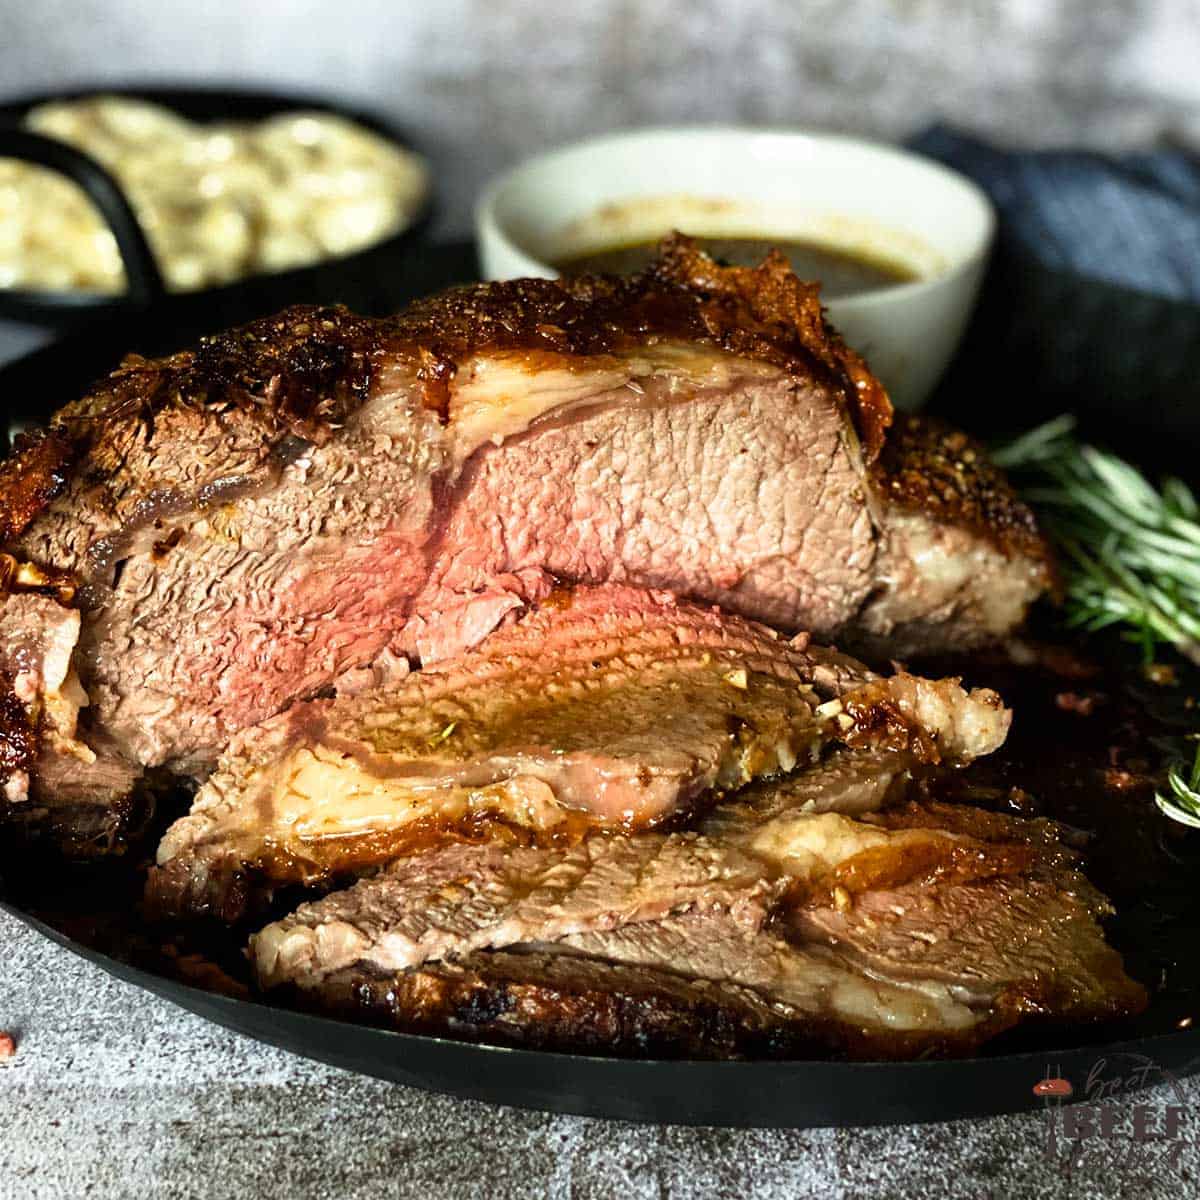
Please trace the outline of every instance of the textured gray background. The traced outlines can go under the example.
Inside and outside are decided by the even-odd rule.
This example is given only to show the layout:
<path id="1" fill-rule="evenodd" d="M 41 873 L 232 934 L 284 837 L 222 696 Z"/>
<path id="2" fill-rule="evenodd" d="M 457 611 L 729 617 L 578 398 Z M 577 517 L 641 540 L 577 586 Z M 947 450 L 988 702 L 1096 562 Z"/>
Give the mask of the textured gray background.
<path id="1" fill-rule="evenodd" d="M 83 964 L 0 913 L 0 1023 L 23 1034 L 18 1056 L 0 1069 L 0 1200 L 71 1200 L 85 1195 L 138 1198 L 317 1198 L 533 1200 L 674 1200 L 712 1196 L 774 1200 L 918 1196 L 925 1200 L 1020 1200 L 1044 1196 L 1177 1200 L 1200 1193 L 1200 1084 L 1187 1082 L 1191 1122 L 1186 1150 L 1174 1161 L 1167 1145 L 1150 1146 L 1131 1159 L 1128 1138 L 1092 1144 L 1081 1163 L 1047 1162 L 1041 1114 L 913 1128 L 758 1132 L 639 1126 L 530 1113 L 443 1098 L 335 1071 L 231 1035 Z"/>
<path id="2" fill-rule="evenodd" d="M 1200 134 L 1200 4 L 1193 0 L 690 0 L 552 3 L 511 0 L 293 0 L 185 4 L 169 0 L 0 0 L 0 94 L 128 79 L 240 80 L 344 95 L 401 119 L 433 154 L 444 199 L 442 231 L 464 232 L 480 182 L 528 152 L 592 132 L 655 122 L 728 120 L 810 124 L 899 138 L 938 118 L 1024 144 L 1084 144 L 1116 148 Z M 1094 1149 L 1076 1167 L 1045 1162 L 1039 1116 L 892 1130 L 745 1133 L 622 1126 L 461 1103 L 338 1073 L 233 1036 L 104 976 L 0 915 L 0 1025 L 21 1035 L 17 1059 L 0 1067 L 0 1198 L 292 1196 L 683 1197 L 707 1195 L 785 1197 L 1176 1197 L 1197 1194 L 1200 1155 L 1194 1140 L 1174 1162 L 1164 1146 L 1130 1160 L 1124 1140 Z M 1200 1086 L 1189 1084 L 1198 1124 Z"/>
<path id="3" fill-rule="evenodd" d="M 494 171 L 534 150 L 594 132 L 655 122 L 722 121 L 811 124 L 898 138 L 941 116 L 986 133 L 1027 142 L 1121 146 L 1194 127 L 1200 106 L 1200 5 L 1196 0 L 748 0 L 191 0 L 0 0 L 0 92 L 12 94 L 82 82 L 161 78 L 242 80 L 342 94 L 402 119 L 432 152 L 447 201 L 443 227 L 463 232 L 478 185 Z"/>

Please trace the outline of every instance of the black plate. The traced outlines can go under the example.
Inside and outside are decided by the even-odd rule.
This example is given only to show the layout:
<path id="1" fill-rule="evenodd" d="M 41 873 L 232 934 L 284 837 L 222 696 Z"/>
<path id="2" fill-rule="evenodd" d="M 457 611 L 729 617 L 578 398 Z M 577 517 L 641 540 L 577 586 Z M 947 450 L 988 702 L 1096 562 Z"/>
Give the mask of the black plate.
<path id="1" fill-rule="evenodd" d="M 1031 1088 L 1050 1073 L 1083 1081 L 1097 1065 L 1150 1060 L 1159 1069 L 1148 1078 L 1151 1084 L 1193 1072 L 1200 1049 L 1200 1031 L 1189 1031 L 1086 1048 L 1066 1048 L 969 1060 L 896 1063 L 845 1063 L 818 1061 L 722 1062 L 617 1059 L 477 1045 L 360 1026 L 218 995 L 142 970 L 83 945 L 13 905 L 0 900 L 0 907 L 43 935 L 108 972 L 233 1031 L 331 1065 L 431 1091 L 538 1110 L 645 1122 L 758 1128 L 885 1125 L 982 1116 L 1041 1107 Z"/>
<path id="2" fill-rule="evenodd" d="M 299 109 L 330 112 L 352 120 L 407 150 L 414 147 L 405 133 L 377 116 L 321 97 L 228 87 L 117 86 L 95 85 L 0 103 L 0 156 L 22 157 L 63 172 L 85 188 L 116 234 L 131 288 L 123 297 L 74 291 L 55 292 L 0 288 L 0 317 L 58 328 L 74 327 L 88 319 L 151 309 L 194 308 L 196 299 L 223 309 L 235 308 L 243 319 L 279 308 L 296 298 L 323 299 L 344 273 L 390 264 L 393 270 L 428 230 L 433 198 L 428 196 L 412 223 L 365 249 L 303 267 L 252 276 L 238 282 L 193 292 L 166 293 L 150 252 L 114 180 L 99 165 L 76 149 L 17 130 L 28 110 L 46 102 L 104 94 L 146 100 L 169 109 L 195 122 L 252 121 Z"/>
<path id="3" fill-rule="evenodd" d="M 720 1062 L 630 1060 L 491 1047 L 354 1025 L 204 991 L 127 961 L 68 935 L 15 902 L 15 893 L 1 907 L 46 937 L 115 975 L 234 1031 L 336 1066 L 438 1092 L 550 1111 L 644 1121 L 755 1127 L 874 1125 L 982 1116 L 1043 1106 L 1031 1088 L 1052 1073 L 1080 1082 L 1103 1062 L 1111 1071 L 1151 1062 L 1150 1083 L 1200 1068 L 1200 1028 L 1172 1030 L 1180 1008 L 1114 1028 L 1072 1031 L 993 1045 L 979 1057 L 961 1060 L 890 1063 L 846 1063 L 822 1061 Z M 1089 405 L 1075 389 L 1077 373 L 1061 388 L 1051 370 L 1044 389 L 1026 388 L 1005 406 L 1003 380 L 1022 378 L 1020 333 L 1003 324 L 1004 302 L 1041 306 L 1048 322 L 1041 335 L 1052 340 L 1055 320 L 1068 320 L 1079 304 L 1050 302 L 1066 284 L 1056 279 L 1051 293 L 1015 297 L 1010 269 L 1001 263 L 1002 294 L 992 289 L 960 359 L 934 405 L 969 426 L 1024 425 L 1067 408 L 1079 409 L 1094 434 L 1124 437 L 1131 428 L 1145 435 L 1160 421 L 1178 421 L 1168 456 L 1183 459 L 1200 449 L 1175 386 L 1159 401 L 1143 375 L 1135 408 L 1123 409 L 1115 401 L 1111 378 L 1099 405 Z M 235 310 L 196 310 L 184 320 L 110 322 L 81 331 L 0 371 L 0 415 L 41 417 L 109 369 L 125 349 L 164 352 L 234 319 Z M 431 248 L 403 274 L 344 276 L 340 298 L 365 311 L 386 311 L 412 296 L 473 275 L 473 250 L 460 245 Z M 1074 280 L 1072 288 L 1106 313 L 1094 336 L 1109 339 L 1112 315 L 1128 308 L 1128 297 L 1116 292 L 1096 298 L 1096 285 Z M 1195 958 L 1196 922 L 1172 918 L 1172 953 L 1188 963 Z M 1035 272 L 1020 275 L 1026 290 L 1042 286 Z M 1138 940 L 1143 929 L 1136 924 L 1126 940 Z M 1190 312 L 1176 320 L 1189 329 Z"/>

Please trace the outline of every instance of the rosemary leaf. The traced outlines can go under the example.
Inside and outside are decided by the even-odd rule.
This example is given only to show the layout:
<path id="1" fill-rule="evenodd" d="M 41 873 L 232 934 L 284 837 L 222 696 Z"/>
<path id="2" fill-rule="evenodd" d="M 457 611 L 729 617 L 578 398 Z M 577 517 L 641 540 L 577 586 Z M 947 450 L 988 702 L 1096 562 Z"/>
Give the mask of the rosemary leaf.
<path id="1" fill-rule="evenodd" d="M 1157 806 L 1165 815 L 1178 822 L 1196 828 L 1200 828 L 1200 742 L 1198 744 L 1190 771 L 1185 775 L 1185 766 L 1178 764 L 1170 769 L 1167 776 L 1167 795 L 1156 791 L 1155 798 Z"/>
<path id="2" fill-rule="evenodd" d="M 1066 624 L 1091 632 L 1124 625 L 1126 636 L 1142 645 L 1150 663 L 1160 645 L 1168 644 L 1200 666 L 1200 501 L 1182 480 L 1170 478 L 1157 489 L 1141 472 L 1117 456 L 1078 441 L 1073 417 L 1061 416 L 994 450 L 994 461 L 1008 471 L 1028 502 L 1038 509 L 1045 530 L 1060 550 L 1065 576 Z"/>

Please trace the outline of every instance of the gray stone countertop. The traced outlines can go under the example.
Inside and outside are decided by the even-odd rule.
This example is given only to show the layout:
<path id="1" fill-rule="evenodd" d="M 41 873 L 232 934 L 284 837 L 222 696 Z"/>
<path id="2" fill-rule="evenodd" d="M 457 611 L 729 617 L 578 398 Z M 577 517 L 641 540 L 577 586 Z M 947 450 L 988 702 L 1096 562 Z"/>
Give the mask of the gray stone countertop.
<path id="1" fill-rule="evenodd" d="M 239 1037 L 118 980 L 48 941 L 7 914 L 0 914 L 0 1026 L 17 1037 L 16 1056 L 0 1066 L 0 1199 L 73 1200 L 77 1197 L 329 1198 L 388 1197 L 572 1198 L 811 1197 L 1023 1198 L 1028 1196 L 1182 1198 L 1200 1191 L 1200 1084 L 1188 1080 L 1184 1139 L 1135 1148 L 1125 1132 L 1108 1142 L 1092 1138 L 1074 1163 L 1064 1147 L 1050 1160 L 1042 1114 L 895 1128 L 758 1131 L 654 1127 L 537 1113 L 452 1099 L 345 1073 Z M 1170 1099 L 1161 1089 L 1144 1094 L 1158 1110 Z"/>

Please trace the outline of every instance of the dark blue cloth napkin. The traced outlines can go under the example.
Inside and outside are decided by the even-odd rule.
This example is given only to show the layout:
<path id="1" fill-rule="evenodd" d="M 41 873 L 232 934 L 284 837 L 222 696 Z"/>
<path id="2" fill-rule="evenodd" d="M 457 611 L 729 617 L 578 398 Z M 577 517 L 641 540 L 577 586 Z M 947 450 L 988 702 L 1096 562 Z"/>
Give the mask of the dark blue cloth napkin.
<path id="1" fill-rule="evenodd" d="M 1008 151 L 942 126 L 935 126 L 911 141 L 912 148 L 961 171 L 982 186 L 998 209 L 1004 251 L 1032 257 L 1044 266 L 1148 294 L 1178 300 L 1200 302 L 1200 159 L 1174 148 L 1117 156 L 1075 151 Z"/>

